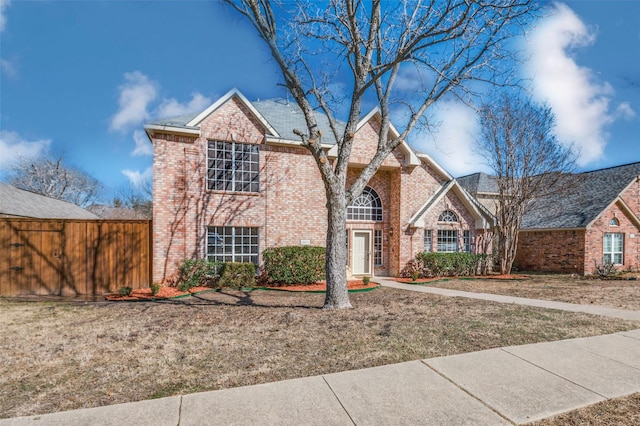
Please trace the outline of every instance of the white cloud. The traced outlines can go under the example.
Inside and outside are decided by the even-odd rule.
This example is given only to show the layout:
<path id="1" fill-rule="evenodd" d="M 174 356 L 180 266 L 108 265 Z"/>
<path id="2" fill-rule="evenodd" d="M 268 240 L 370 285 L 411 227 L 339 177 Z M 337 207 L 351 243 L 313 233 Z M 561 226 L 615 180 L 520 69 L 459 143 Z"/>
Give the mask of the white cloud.
<path id="1" fill-rule="evenodd" d="M 193 93 L 190 101 L 185 104 L 178 101 L 174 98 L 168 99 L 164 99 L 158 108 L 154 115 L 158 117 L 168 117 L 175 116 L 202 111 L 212 103 L 210 98 L 206 97 L 199 93 Z"/>
<path id="2" fill-rule="evenodd" d="M 138 126 L 142 124 L 144 120 L 148 119 L 150 114 L 148 108 L 150 103 L 156 99 L 158 90 L 157 85 L 146 76 L 139 71 L 124 73 L 125 83 L 119 87 L 120 92 L 119 101 L 119 111 L 112 117 L 111 124 L 111 130 L 123 131 L 133 126 Z"/>
<path id="3" fill-rule="evenodd" d="M 0 72 L 1 72 L 6 76 L 10 78 L 14 78 L 17 77 L 18 73 L 16 67 L 13 62 L 10 61 L 5 59 L 0 58 Z"/>
<path id="4" fill-rule="evenodd" d="M 628 119 L 634 118 L 636 114 L 635 112 L 632 108 L 629 102 L 622 102 L 616 109 L 616 114 L 615 114 L 617 118 Z"/>
<path id="5" fill-rule="evenodd" d="M 424 83 L 424 78 L 417 67 L 412 64 L 407 65 L 402 67 L 398 73 L 396 80 L 394 84 L 395 89 L 402 91 L 413 91 L 418 90 L 422 88 Z"/>
<path id="6" fill-rule="evenodd" d="M 37 157 L 42 154 L 48 151 L 52 141 L 43 139 L 34 141 L 25 140 L 17 133 L 12 131 L 0 130 L 0 173 L 7 171 L 18 159 Z"/>
<path id="7" fill-rule="evenodd" d="M 479 132 L 479 126 L 476 112 L 471 108 L 460 101 L 441 101 L 433 108 L 431 121 L 439 124 L 428 134 L 423 133 L 413 144 L 421 151 L 426 152 L 446 170 L 455 177 L 488 170 L 479 162 L 475 147 L 475 137 Z"/>
<path id="8" fill-rule="evenodd" d="M 135 143 L 135 149 L 131 153 L 132 156 L 149 156 L 153 155 L 153 148 L 145 132 L 141 130 L 135 130 L 133 134 L 133 138 Z"/>
<path id="9" fill-rule="evenodd" d="M 152 168 L 148 167 L 142 172 L 135 170 L 130 170 L 128 169 L 122 170 L 122 174 L 124 174 L 134 186 L 142 186 L 146 182 L 150 182 L 152 178 Z"/>
<path id="10" fill-rule="evenodd" d="M 5 9 L 11 4 L 11 0 L 0 0 L 0 32 L 1 32 L 5 29 L 7 20 L 5 12 Z"/>
<path id="11" fill-rule="evenodd" d="M 558 3 L 553 6 L 552 13 L 548 18 L 543 19 L 533 33 L 528 45 L 530 60 L 525 70 L 532 78 L 534 100 L 548 103 L 554 112 L 557 123 L 556 133 L 560 140 L 568 144 L 574 143 L 580 153 L 579 164 L 584 165 L 596 160 L 602 155 L 607 142 L 608 135 L 605 129 L 616 117 L 610 112 L 610 101 L 613 89 L 607 82 L 599 83 L 594 77 L 594 73 L 588 68 L 579 66 L 571 55 L 573 49 L 588 46 L 594 42 L 595 35 L 568 6 Z M 619 106 L 620 113 L 629 115 L 632 111 L 629 104 Z"/>

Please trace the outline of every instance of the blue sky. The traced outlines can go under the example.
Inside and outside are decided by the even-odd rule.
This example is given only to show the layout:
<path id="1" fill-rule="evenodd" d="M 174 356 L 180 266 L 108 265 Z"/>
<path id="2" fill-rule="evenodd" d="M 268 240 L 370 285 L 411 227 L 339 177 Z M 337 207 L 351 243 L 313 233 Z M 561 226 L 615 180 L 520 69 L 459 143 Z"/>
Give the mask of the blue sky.
<path id="1" fill-rule="evenodd" d="M 235 86 L 250 99 L 284 97 L 276 67 L 251 27 L 217 2 L 194 1 L 40 1 L 0 0 L 0 179 L 17 156 L 31 156 L 46 151 L 63 155 L 68 162 L 91 173 L 112 192 L 151 176 L 151 147 L 142 129 L 144 123 L 155 118 L 202 110 Z M 602 1 L 555 2 L 522 44 L 530 59 L 519 67 L 523 77 L 531 78 L 530 90 L 536 100 L 548 102 L 556 114 L 559 139 L 574 142 L 580 147 L 580 168 L 587 170 L 640 161 L 640 1 Z M 430 113 L 442 124 L 434 136 L 415 134 L 411 143 L 429 154 L 455 177 L 483 169 L 471 148 L 475 125 L 474 112 L 451 100 L 440 104 Z"/>

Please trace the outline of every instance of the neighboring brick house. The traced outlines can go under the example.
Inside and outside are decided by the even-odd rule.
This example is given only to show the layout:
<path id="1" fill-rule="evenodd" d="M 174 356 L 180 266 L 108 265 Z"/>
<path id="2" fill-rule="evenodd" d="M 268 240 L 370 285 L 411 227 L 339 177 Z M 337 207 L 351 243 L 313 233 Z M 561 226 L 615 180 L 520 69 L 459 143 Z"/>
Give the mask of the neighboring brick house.
<path id="1" fill-rule="evenodd" d="M 619 270 L 640 271 L 640 162 L 587 172 L 563 175 L 560 183 L 564 193 L 538 200 L 535 209 L 524 217 L 520 233 L 514 267 L 523 270 L 589 274 L 596 273 L 596 267 L 608 262 L 614 263 Z M 497 195 L 497 187 L 491 176 L 480 173 L 457 179 L 462 186 L 488 207 L 494 202 Z"/>
<path id="2" fill-rule="evenodd" d="M 154 281 L 159 282 L 171 277 L 184 259 L 205 257 L 226 261 L 245 261 L 260 264 L 261 251 L 269 247 L 291 245 L 325 246 L 327 222 L 326 198 L 320 174 L 313 158 L 292 130 L 306 128 L 303 114 L 296 105 L 284 100 L 249 101 L 235 88 L 200 113 L 161 120 L 144 126 L 154 148 L 153 189 Z M 453 178 L 427 155 L 417 153 L 404 142 L 384 162 L 363 192 L 348 209 L 348 231 L 349 257 L 345 262 L 349 276 L 398 274 L 408 261 L 425 248 L 435 251 L 482 251 L 486 246 L 492 219 L 458 184 Z M 375 153 L 380 113 L 375 108 L 359 122 L 351 157 L 348 181 L 354 181 L 358 172 Z M 335 158 L 336 145 L 325 116 L 318 115 L 319 125 L 324 136 L 321 142 L 331 158 Z"/>

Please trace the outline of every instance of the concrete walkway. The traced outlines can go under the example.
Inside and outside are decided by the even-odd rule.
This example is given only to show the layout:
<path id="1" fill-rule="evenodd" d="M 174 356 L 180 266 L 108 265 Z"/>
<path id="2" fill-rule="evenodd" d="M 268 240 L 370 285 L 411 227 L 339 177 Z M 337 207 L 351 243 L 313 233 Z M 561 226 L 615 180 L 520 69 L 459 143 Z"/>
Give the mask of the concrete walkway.
<path id="1" fill-rule="evenodd" d="M 633 311 L 618 309 L 595 305 L 587 305 L 575 304 L 553 301 L 533 299 L 484 293 L 480 293 L 461 291 L 441 288 L 437 288 L 437 283 L 426 285 L 419 285 L 398 283 L 391 278 L 384 278 L 376 277 L 376 282 L 378 282 L 383 286 L 399 289 L 439 295 L 444 296 L 469 298 L 503 303 L 523 305 L 544 308 L 598 315 L 628 320 L 640 321 L 640 311 Z"/>
<path id="2" fill-rule="evenodd" d="M 27 417 L 0 419 L 0 426 L 20 425 L 307 425 L 491 425 L 527 423 L 609 399 L 640 392 L 640 329 L 608 335 L 501 348 L 272 383 L 116 405 Z M 458 297 L 469 297 L 505 303 L 513 303 L 640 320 L 640 313 L 606 308 L 464 292 L 396 283 L 390 280 L 379 280 L 384 286 Z"/>

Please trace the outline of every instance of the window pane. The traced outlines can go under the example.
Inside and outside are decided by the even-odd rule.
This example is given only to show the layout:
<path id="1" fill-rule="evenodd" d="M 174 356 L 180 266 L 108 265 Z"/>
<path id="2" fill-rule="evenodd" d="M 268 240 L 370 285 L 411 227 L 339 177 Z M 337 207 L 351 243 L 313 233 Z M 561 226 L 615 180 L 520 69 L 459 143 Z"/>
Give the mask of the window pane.
<path id="1" fill-rule="evenodd" d="M 438 230 L 438 242 L 437 240 L 438 248 L 438 252 L 458 252 L 458 235 L 457 230 Z"/>
<path id="2" fill-rule="evenodd" d="M 257 265 L 258 261 L 259 248 L 258 243 L 258 228 L 238 227 L 209 227 L 207 238 L 207 255 L 209 259 L 225 262 L 251 262 Z"/>
<path id="3" fill-rule="evenodd" d="M 233 142 L 209 141 L 207 153 L 208 155 L 207 188 L 214 190 L 249 192 L 259 192 L 259 147 L 256 145 L 245 144 Z"/>
<path id="4" fill-rule="evenodd" d="M 383 221 L 383 212 L 381 200 L 376 192 L 371 188 L 367 186 L 359 196 L 355 198 L 347 208 L 347 220 L 370 221 Z"/>
<path id="5" fill-rule="evenodd" d="M 433 247 L 432 244 L 432 231 L 430 230 L 425 230 L 424 233 L 424 251 L 428 252 L 432 252 Z"/>

